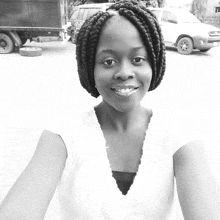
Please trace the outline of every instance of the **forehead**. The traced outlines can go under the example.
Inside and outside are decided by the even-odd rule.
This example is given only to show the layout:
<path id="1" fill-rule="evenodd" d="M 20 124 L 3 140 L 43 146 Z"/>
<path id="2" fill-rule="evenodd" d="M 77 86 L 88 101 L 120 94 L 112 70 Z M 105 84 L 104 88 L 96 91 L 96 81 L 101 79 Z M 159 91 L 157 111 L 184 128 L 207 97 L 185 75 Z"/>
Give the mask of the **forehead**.
<path id="1" fill-rule="evenodd" d="M 106 47 L 109 45 L 114 45 L 117 47 L 119 44 L 121 47 L 126 45 L 129 44 L 129 46 L 143 46 L 143 45 L 140 34 L 135 26 L 128 20 L 124 17 L 117 14 L 116 14 L 107 20 L 101 32 L 101 33 L 98 46 Z"/>
<path id="2" fill-rule="evenodd" d="M 113 15 L 106 21 L 106 22 L 104 26 L 103 31 L 104 31 L 117 27 L 121 27 L 121 28 L 125 26 L 129 28 L 135 28 L 135 26 L 125 17 L 121 15 L 120 16 L 118 12 L 113 13 L 115 14 L 111 13 L 109 13 Z M 128 29 L 126 28 L 122 28 L 126 30 Z"/>

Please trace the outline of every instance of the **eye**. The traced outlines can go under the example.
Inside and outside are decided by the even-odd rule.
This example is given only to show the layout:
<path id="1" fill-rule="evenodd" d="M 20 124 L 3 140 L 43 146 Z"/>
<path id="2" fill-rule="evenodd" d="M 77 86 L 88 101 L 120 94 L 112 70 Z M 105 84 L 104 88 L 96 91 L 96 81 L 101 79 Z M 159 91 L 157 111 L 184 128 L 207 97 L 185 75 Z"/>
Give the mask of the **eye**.
<path id="1" fill-rule="evenodd" d="M 133 59 L 133 63 L 138 64 L 146 60 L 145 59 L 144 57 L 136 57 Z"/>
<path id="2" fill-rule="evenodd" d="M 107 59 L 103 61 L 103 64 L 109 67 L 113 66 L 116 62 L 115 60 L 111 59 Z"/>

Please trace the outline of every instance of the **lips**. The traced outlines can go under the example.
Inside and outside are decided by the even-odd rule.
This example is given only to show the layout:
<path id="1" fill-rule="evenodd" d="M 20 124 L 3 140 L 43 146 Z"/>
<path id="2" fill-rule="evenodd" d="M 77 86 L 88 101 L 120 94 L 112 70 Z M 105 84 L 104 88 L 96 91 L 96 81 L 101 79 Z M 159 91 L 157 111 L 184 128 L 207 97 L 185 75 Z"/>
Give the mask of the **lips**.
<path id="1" fill-rule="evenodd" d="M 138 90 L 138 87 L 132 86 L 118 86 L 116 87 L 112 87 L 111 90 L 114 91 L 117 95 L 124 96 L 128 96 L 134 93 Z"/>

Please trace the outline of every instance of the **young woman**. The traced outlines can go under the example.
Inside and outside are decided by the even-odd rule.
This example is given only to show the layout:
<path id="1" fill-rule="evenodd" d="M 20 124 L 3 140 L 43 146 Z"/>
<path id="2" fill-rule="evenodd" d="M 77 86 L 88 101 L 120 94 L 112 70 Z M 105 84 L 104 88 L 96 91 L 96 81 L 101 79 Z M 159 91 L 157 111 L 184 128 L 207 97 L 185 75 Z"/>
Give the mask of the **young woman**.
<path id="1" fill-rule="evenodd" d="M 93 16 L 84 24 L 79 33 L 76 51 L 77 52 L 78 72 L 82 86 L 94 97 L 102 96 L 102 102 L 81 116 L 82 118 L 73 129 L 56 134 L 49 131 L 44 131 L 40 139 L 35 153 L 27 167 L 18 179 L 1 205 L 0 214 L 0 220 L 14 219 L 19 220 L 29 219 L 36 220 L 43 219 L 51 199 L 56 189 L 59 193 L 63 219 L 104 220 L 135 220 L 160 220 L 171 219 L 174 189 L 174 177 L 176 178 L 177 188 L 180 202 L 185 220 L 214 220 L 220 219 L 219 204 L 219 191 L 208 167 L 204 152 L 203 142 L 192 135 L 188 136 L 184 131 L 176 132 L 172 114 L 152 109 L 142 105 L 141 101 L 148 91 L 154 90 L 160 83 L 165 71 L 165 49 L 161 32 L 155 17 L 150 11 L 134 2 L 130 1 L 122 1 L 111 6 L 107 12 L 100 12 Z"/>

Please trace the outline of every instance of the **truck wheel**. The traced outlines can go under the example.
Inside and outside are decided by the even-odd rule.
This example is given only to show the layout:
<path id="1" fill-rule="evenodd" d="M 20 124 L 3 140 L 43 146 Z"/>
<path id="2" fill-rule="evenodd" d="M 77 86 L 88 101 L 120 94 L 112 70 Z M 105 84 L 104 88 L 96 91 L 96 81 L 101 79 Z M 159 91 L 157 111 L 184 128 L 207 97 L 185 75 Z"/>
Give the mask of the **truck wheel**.
<path id="1" fill-rule="evenodd" d="M 11 53 L 14 49 L 14 43 L 10 37 L 6 34 L 2 33 L 0 33 L 0 54 L 6 54 Z"/>
<path id="2" fill-rule="evenodd" d="M 24 47 L 19 49 L 21 50 L 19 51 L 21 56 L 33 57 L 37 56 L 41 56 L 42 54 L 42 49 L 38 47 Z"/>
<path id="3" fill-rule="evenodd" d="M 193 44 L 192 40 L 188 37 L 184 37 L 180 39 L 177 43 L 177 49 L 180 54 L 188 55 L 192 53 L 193 49 Z"/>

